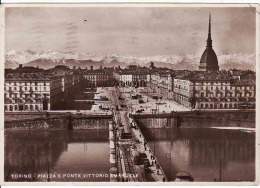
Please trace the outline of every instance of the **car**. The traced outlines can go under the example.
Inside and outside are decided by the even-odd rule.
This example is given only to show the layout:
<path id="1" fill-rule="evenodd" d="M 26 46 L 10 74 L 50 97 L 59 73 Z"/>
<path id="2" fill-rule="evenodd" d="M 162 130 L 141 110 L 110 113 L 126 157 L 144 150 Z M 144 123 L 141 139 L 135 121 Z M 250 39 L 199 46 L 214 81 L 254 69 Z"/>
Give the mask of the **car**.
<path id="1" fill-rule="evenodd" d="M 145 102 L 141 99 L 139 99 L 139 104 L 141 104 Z"/>
<path id="2" fill-rule="evenodd" d="M 144 109 L 140 109 L 135 112 L 137 113 L 141 113 L 145 110 Z"/>
<path id="3" fill-rule="evenodd" d="M 152 98 L 157 100 L 158 98 L 158 96 L 153 96 Z"/>

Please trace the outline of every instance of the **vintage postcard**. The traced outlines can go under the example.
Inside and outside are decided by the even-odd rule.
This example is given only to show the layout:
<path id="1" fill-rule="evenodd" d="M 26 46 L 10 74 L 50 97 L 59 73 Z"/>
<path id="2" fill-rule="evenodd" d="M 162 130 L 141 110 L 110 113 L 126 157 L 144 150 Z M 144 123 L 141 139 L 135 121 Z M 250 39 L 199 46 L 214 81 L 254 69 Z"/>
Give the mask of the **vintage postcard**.
<path id="1" fill-rule="evenodd" d="M 256 111 L 259 103 L 259 76 L 259 6 L 255 4 L 214 4 L 143 4 L 42 4 L 7 4 L 1 6 L 1 81 L 3 88 L 1 95 L 2 103 L 1 146 L 2 150 L 1 171 L 1 185 L 165 185 L 258 185 L 259 175 L 258 147 L 259 143 Z"/>

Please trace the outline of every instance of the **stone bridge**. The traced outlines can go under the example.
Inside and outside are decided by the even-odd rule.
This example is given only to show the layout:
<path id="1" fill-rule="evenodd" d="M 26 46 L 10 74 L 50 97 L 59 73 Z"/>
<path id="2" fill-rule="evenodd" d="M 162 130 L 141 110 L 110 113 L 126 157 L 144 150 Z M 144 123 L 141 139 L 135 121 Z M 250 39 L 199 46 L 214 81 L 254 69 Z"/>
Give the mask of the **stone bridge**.
<path id="1" fill-rule="evenodd" d="M 70 115 L 66 115 L 62 114 L 64 115 L 58 115 L 49 117 L 45 117 L 26 119 L 17 120 L 9 121 L 5 121 L 5 129 L 23 129 L 27 130 L 34 129 L 41 129 L 45 130 L 50 129 L 108 129 L 108 122 L 112 120 L 112 116 L 110 115 L 74 115 L 68 114 Z"/>
<path id="2" fill-rule="evenodd" d="M 134 115 L 135 119 L 139 126 L 144 126 L 147 128 L 171 128 L 175 127 L 192 128 L 198 128 L 221 127 L 236 127 L 255 128 L 255 110 L 228 110 L 230 111 L 222 110 L 216 110 L 212 111 L 193 111 L 163 114 L 146 114 Z"/>

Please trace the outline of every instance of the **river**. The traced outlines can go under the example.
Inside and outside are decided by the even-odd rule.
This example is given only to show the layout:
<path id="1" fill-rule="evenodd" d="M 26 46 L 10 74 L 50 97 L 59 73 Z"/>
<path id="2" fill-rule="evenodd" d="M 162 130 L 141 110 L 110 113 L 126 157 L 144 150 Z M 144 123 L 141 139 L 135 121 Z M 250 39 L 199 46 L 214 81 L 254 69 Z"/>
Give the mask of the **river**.
<path id="1" fill-rule="evenodd" d="M 108 171 L 112 165 L 109 162 L 109 153 L 108 130 L 75 130 L 71 131 L 65 130 L 51 130 L 47 131 L 37 130 L 28 131 L 6 130 L 5 133 L 5 181 L 48 181 L 47 175 L 49 174 L 49 181 L 85 181 L 91 182 L 96 181 L 109 181 L 109 175 Z"/>
<path id="2" fill-rule="evenodd" d="M 87 182 L 100 181 L 109 181 L 108 169 L 112 166 L 109 162 L 109 153 L 108 130 L 50 130 L 46 131 L 42 130 L 5 130 L 5 181 L 48 181 L 46 175 L 51 174 L 49 181 L 83 181 Z M 176 173 L 180 171 L 186 171 L 192 174 L 195 181 L 219 181 L 221 175 L 221 181 L 253 181 L 255 178 L 255 133 L 247 133 L 236 130 L 232 130 L 189 128 L 181 128 L 177 131 L 168 129 L 147 129 L 144 134 L 152 150 L 155 150 L 155 154 L 169 180 L 174 181 Z M 27 177 L 28 174 L 33 177 Z M 91 174 L 95 174 L 94 178 Z"/>
<path id="3" fill-rule="evenodd" d="M 171 181 L 175 181 L 175 174 L 181 171 L 185 171 L 191 173 L 195 181 L 254 181 L 255 177 L 255 133 L 248 133 L 236 130 L 227 130 L 204 128 L 181 128 L 177 131 L 166 129 L 145 129 L 144 134 L 152 150 L 155 151 L 155 155 L 159 161 L 166 175 Z"/>

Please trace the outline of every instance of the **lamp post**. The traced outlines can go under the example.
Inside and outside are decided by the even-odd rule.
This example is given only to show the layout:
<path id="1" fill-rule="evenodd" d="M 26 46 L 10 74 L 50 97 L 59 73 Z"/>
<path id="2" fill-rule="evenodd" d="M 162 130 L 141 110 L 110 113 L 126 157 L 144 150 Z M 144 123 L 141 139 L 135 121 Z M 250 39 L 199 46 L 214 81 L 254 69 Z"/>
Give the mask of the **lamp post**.
<path id="1" fill-rule="evenodd" d="M 131 107 L 131 116 L 132 114 L 132 87 L 130 90 L 130 95 Z"/>
<path id="2" fill-rule="evenodd" d="M 166 159 L 170 160 L 169 161 L 169 165 L 168 174 L 168 178 L 170 182 L 171 178 L 171 150 L 170 148 L 170 153 L 166 153 Z"/>
<path id="3" fill-rule="evenodd" d="M 219 180 L 221 183 L 222 179 L 222 160 L 220 158 L 219 165 Z"/>

